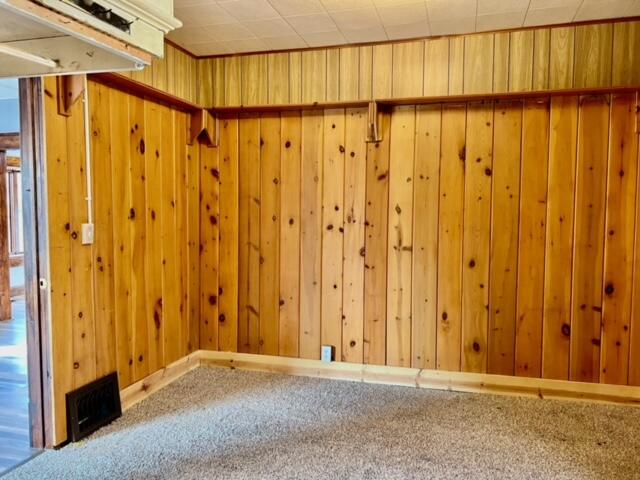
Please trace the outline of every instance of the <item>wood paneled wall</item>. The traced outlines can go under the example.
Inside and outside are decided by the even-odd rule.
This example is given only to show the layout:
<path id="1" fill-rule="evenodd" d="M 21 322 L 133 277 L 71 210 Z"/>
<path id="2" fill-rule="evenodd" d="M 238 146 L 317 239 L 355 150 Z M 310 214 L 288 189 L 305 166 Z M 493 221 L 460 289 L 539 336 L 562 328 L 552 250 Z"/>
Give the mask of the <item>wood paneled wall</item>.
<path id="1" fill-rule="evenodd" d="M 225 118 L 222 122 L 221 144 L 202 174 L 204 255 L 200 277 L 212 300 L 204 304 L 202 348 L 319 359 L 321 344 L 333 344 L 339 361 L 621 384 L 640 384 L 640 234 L 638 175 L 638 99 L 635 93 L 397 107 L 381 116 L 381 143 L 365 143 L 366 111 L 358 109 L 292 112 Z M 213 271 L 217 248 L 221 270 Z M 214 204 L 219 195 L 219 218 Z"/>
<path id="2" fill-rule="evenodd" d="M 68 118 L 57 113 L 55 78 L 45 78 L 46 143 L 49 215 L 50 273 L 55 425 L 55 445 L 66 440 L 65 394 L 117 369 L 121 389 L 199 348 L 200 263 L 199 258 L 199 145 L 187 146 L 187 114 L 89 81 L 89 91 L 95 244 L 87 246 L 81 245 L 81 224 L 87 222 L 85 151 L 83 101 L 77 102 Z"/>
<path id="3" fill-rule="evenodd" d="M 436 96 L 636 85 L 640 84 L 640 21 L 624 22 L 533 29 L 508 32 L 486 33 L 374 45 L 198 59 L 198 102 L 205 106 L 225 106 L 300 103 L 425 96 Z"/>

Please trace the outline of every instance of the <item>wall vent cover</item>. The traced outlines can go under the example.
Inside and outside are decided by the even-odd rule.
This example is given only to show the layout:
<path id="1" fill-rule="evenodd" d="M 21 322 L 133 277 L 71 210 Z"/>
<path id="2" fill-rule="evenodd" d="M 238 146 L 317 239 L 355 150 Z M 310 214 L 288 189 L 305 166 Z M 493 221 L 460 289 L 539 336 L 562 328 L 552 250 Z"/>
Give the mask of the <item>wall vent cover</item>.
<path id="1" fill-rule="evenodd" d="M 79 441 L 122 415 L 117 373 L 115 372 L 80 388 L 66 395 L 68 437 L 71 442 Z"/>

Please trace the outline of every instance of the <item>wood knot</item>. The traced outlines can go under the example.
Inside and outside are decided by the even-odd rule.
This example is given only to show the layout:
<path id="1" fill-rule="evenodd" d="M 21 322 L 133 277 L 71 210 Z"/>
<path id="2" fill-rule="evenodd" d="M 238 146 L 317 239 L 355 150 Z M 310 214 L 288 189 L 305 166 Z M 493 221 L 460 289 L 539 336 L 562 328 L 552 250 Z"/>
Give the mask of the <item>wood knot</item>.
<path id="1" fill-rule="evenodd" d="M 356 346 L 356 341 L 352 340 L 350 341 L 350 345 L 352 348 Z"/>
<path id="2" fill-rule="evenodd" d="M 570 335 L 571 329 L 569 324 L 565 323 L 564 323 L 561 328 L 561 331 L 564 336 L 569 337 L 570 337 Z"/>
<path id="3" fill-rule="evenodd" d="M 611 295 L 614 293 L 614 287 L 612 283 L 608 283 L 605 287 L 605 293 L 610 296 Z"/>
<path id="4" fill-rule="evenodd" d="M 473 344 L 473 349 L 475 352 L 479 352 L 481 348 L 480 349 L 480 344 L 476 341 L 474 341 Z"/>
<path id="5" fill-rule="evenodd" d="M 474 259 L 471 259 L 468 264 L 470 268 L 474 268 L 476 265 L 476 263 Z"/>
<path id="6" fill-rule="evenodd" d="M 285 143 L 285 148 L 289 148 L 291 147 L 291 143 L 288 139 Z"/>
<path id="7" fill-rule="evenodd" d="M 220 323 L 224 323 L 226 318 L 224 314 L 220 314 L 218 319 Z"/>

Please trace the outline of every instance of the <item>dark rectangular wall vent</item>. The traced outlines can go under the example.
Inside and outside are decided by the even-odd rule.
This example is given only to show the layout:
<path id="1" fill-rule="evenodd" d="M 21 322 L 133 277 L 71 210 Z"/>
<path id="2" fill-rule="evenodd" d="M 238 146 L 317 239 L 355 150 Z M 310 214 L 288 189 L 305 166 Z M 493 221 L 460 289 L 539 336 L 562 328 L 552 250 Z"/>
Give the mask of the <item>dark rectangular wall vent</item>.
<path id="1" fill-rule="evenodd" d="M 117 373 L 115 372 L 80 388 L 66 395 L 68 436 L 70 441 L 75 442 L 89 435 L 122 415 Z"/>

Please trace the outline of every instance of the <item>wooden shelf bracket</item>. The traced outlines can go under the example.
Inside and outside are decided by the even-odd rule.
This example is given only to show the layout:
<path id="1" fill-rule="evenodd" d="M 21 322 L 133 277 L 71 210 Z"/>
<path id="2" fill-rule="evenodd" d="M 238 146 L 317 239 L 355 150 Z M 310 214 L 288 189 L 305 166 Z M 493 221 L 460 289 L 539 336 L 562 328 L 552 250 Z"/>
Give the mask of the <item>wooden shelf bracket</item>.
<path id="1" fill-rule="evenodd" d="M 371 101 L 368 105 L 367 138 L 364 140 L 368 143 L 373 143 L 380 142 L 382 139 L 379 132 L 379 125 L 378 106 L 376 101 Z"/>
<path id="2" fill-rule="evenodd" d="M 58 114 L 66 116 L 70 116 L 72 107 L 84 93 L 84 75 L 65 75 L 57 77 L 58 89 Z"/>
<path id="3" fill-rule="evenodd" d="M 218 116 L 213 114 L 206 109 L 201 109 L 191 113 L 190 139 L 189 144 L 191 145 L 196 141 L 200 140 L 208 146 L 211 147 L 218 147 L 219 129 L 219 121 Z"/>

